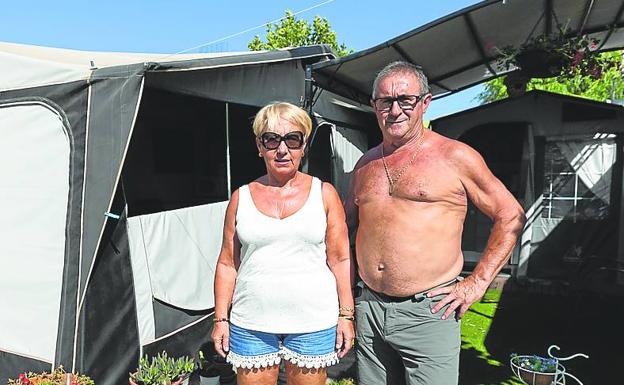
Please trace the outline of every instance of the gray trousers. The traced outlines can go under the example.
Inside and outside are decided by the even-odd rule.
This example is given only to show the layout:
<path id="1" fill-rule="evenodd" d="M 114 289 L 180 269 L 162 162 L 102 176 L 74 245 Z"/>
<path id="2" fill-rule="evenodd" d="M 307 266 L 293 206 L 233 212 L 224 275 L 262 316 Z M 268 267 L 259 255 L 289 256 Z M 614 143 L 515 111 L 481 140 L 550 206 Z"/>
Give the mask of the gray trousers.
<path id="1" fill-rule="evenodd" d="M 399 385 L 403 384 L 440 385 L 454 385 L 458 384 L 459 357 L 461 341 L 460 330 L 460 321 L 451 316 L 445 320 L 440 319 L 446 308 L 433 315 L 430 310 L 444 295 L 428 298 L 422 294 L 402 299 L 391 298 L 375 292 L 359 282 L 360 294 L 356 293 L 356 306 L 357 336 L 356 351 L 358 374 L 358 385 Z"/>

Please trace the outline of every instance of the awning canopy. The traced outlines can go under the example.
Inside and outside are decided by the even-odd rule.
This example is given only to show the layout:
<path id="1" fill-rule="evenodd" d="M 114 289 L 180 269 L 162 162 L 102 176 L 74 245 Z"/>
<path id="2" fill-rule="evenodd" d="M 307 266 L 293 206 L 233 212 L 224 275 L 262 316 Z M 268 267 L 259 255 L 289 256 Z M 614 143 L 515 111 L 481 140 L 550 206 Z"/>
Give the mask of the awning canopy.
<path id="1" fill-rule="evenodd" d="M 624 47 L 624 0 L 486 0 L 413 30 L 372 48 L 341 58 L 315 64 L 312 68 L 314 81 L 318 86 L 362 103 L 368 103 L 374 78 L 381 68 L 392 61 L 405 60 L 422 66 L 429 79 L 433 97 L 443 97 L 499 76 L 506 71 L 499 63 L 500 55 L 499 49 L 506 46 L 519 46 L 532 36 L 556 31 L 557 25 L 568 26 L 570 36 L 587 34 L 600 40 L 598 50 L 612 50 Z"/>

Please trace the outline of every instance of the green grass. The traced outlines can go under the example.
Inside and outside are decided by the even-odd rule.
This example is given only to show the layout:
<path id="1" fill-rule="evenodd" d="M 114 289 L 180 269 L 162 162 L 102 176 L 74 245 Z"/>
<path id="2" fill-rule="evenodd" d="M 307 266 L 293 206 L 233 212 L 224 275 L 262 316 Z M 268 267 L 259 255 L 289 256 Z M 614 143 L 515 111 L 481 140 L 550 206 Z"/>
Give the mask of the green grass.
<path id="1" fill-rule="evenodd" d="M 478 354 L 478 358 L 484 360 L 489 366 L 496 367 L 508 366 L 508 362 L 501 362 L 491 357 L 484 343 L 495 315 L 502 292 L 496 289 L 490 289 L 479 302 L 474 303 L 462 319 L 461 332 L 462 345 L 461 346 L 462 350 L 475 350 Z M 509 378 L 502 382 L 495 385 L 521 385 L 522 383 L 513 376 L 509 369 Z"/>

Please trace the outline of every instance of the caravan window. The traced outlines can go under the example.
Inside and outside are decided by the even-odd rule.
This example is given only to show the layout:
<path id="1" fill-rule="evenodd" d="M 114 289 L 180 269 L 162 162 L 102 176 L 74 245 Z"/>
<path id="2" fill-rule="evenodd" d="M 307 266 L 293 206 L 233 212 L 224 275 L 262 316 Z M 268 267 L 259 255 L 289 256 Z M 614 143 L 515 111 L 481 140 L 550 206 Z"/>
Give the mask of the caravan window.
<path id="1" fill-rule="evenodd" d="M 610 209 L 611 171 L 616 159 L 616 146 L 614 134 L 596 134 L 592 136 L 548 140 L 545 149 L 544 186 L 542 218 L 560 218 L 576 220 L 599 220 L 608 217 Z"/>

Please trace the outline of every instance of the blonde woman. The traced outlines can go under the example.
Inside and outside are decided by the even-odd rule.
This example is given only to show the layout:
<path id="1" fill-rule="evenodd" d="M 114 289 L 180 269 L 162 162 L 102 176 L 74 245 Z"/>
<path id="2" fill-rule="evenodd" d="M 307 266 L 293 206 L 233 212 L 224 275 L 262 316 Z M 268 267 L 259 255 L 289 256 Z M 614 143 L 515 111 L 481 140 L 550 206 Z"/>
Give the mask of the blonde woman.
<path id="1" fill-rule="evenodd" d="M 253 125 L 257 148 L 266 165 L 267 174 L 233 192 L 226 214 L 223 243 L 217 266 L 215 280 L 215 316 L 212 337 L 216 351 L 236 368 L 238 385 L 276 384 L 281 360 L 285 360 L 288 384 L 326 384 L 326 367 L 338 362 L 352 347 L 354 335 L 354 307 L 352 293 L 353 268 L 350 256 L 344 210 L 336 190 L 331 185 L 298 171 L 311 130 L 311 120 L 305 111 L 289 103 L 273 103 L 262 108 L 256 116 Z"/>

